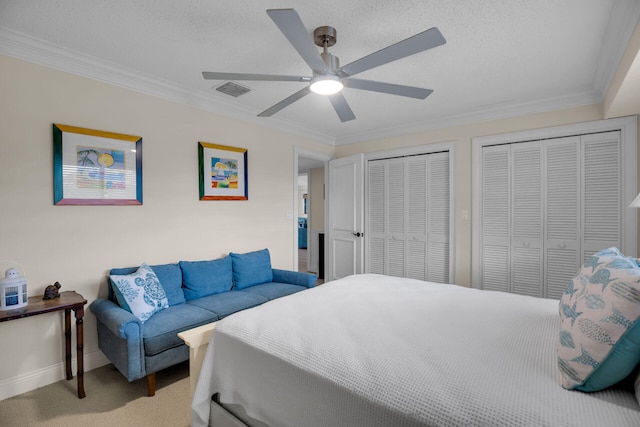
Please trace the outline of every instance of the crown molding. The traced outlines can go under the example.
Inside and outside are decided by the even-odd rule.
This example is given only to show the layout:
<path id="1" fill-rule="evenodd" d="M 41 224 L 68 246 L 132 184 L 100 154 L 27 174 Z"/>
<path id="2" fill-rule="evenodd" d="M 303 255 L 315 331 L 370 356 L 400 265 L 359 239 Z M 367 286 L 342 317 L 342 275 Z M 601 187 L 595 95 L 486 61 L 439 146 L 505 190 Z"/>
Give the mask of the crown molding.
<path id="1" fill-rule="evenodd" d="M 593 83 L 594 88 L 598 91 L 600 98 L 604 99 L 633 33 L 640 18 L 640 2 L 636 1 L 614 1 L 607 28 L 621 28 L 624 30 L 618 33 L 618 38 L 614 38 L 609 31 L 605 36 L 602 46 L 599 61 L 597 65 Z"/>
<path id="2" fill-rule="evenodd" d="M 333 146 L 336 139 L 324 133 L 308 129 L 281 118 L 274 118 L 266 121 L 257 117 L 257 112 L 228 101 L 213 97 L 205 92 L 192 90 L 155 76 L 148 75 L 61 46 L 0 26 L 0 54 L 9 56 L 61 71 L 175 102 L 188 105 L 205 111 L 271 128 Z"/>
<path id="3" fill-rule="evenodd" d="M 524 116 L 551 111 L 596 104 L 602 101 L 601 95 L 596 91 L 590 91 L 563 97 L 557 97 L 525 103 L 505 103 L 498 106 L 493 106 L 476 110 L 471 113 L 448 116 L 391 127 L 375 129 L 365 132 L 342 136 L 336 139 L 336 146 L 346 145 L 399 136 L 478 123 Z"/>

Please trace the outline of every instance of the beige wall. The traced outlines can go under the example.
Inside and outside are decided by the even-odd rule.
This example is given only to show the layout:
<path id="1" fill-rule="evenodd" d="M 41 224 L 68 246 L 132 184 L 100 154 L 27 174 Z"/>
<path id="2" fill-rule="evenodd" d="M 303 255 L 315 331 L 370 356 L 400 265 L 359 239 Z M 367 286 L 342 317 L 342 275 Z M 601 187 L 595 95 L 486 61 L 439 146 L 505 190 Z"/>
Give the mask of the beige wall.
<path id="1" fill-rule="evenodd" d="M 333 148 L 268 128 L 227 118 L 189 107 L 0 55 L 0 273 L 10 266 L 7 261 L 19 263 L 27 278 L 29 295 L 40 295 L 47 285 L 59 280 L 63 290 L 76 290 L 90 302 L 106 295 L 106 273 L 111 267 L 134 266 L 146 261 L 152 264 L 217 258 L 231 251 L 240 252 L 269 247 L 274 267 L 292 269 L 296 242 L 293 233 L 293 167 L 294 145 L 305 149 L 331 153 Z M 52 123 L 58 123 L 143 137 L 143 206 L 53 206 Z M 63 358 L 61 316 L 51 314 L 0 324 L 0 400 L 7 387 L 19 388 L 35 375 L 54 381 L 62 377 Z M 197 141 L 248 148 L 249 201 L 199 201 Z M 96 323 L 87 306 L 85 324 L 86 371 L 99 366 L 105 360 L 97 348 Z"/>
<path id="2" fill-rule="evenodd" d="M 441 142 L 455 141 L 455 163 L 456 215 L 455 282 L 460 285 L 471 286 L 471 214 L 471 150 L 471 140 L 475 137 L 490 135 L 590 121 L 602 119 L 601 106 L 595 105 L 589 106 L 550 112 L 515 118 L 499 120 L 449 128 L 355 144 L 337 147 L 336 152 L 336 158 L 344 157 L 355 154 L 387 150 Z M 462 219 L 461 210 L 469 211 L 469 219 Z"/>
<path id="3" fill-rule="evenodd" d="M 232 251 L 238 252 L 270 247 L 274 267 L 292 268 L 296 243 L 294 218 L 286 219 L 294 204 L 293 159 L 295 146 L 333 155 L 333 148 L 268 128 L 227 118 L 182 105 L 6 57 L 0 57 L 0 265 L 0 273 L 8 267 L 6 261 L 19 263 L 26 273 L 30 295 L 39 295 L 48 284 L 59 280 L 65 290 L 77 290 L 90 302 L 106 293 L 106 273 L 110 267 L 139 265 L 143 261 L 158 263 L 215 258 Z M 57 123 L 143 136 L 144 205 L 140 206 L 53 206 L 51 123 Z M 583 107 L 456 127 L 337 147 L 336 157 L 448 141 L 456 141 L 456 283 L 470 285 L 471 257 L 471 220 L 462 220 L 461 210 L 471 211 L 471 141 L 474 137 L 602 119 L 601 104 Z M 61 316 L 52 314 L 0 324 L 0 395 L 11 387 L 15 394 L 63 378 L 63 358 Z M 249 161 L 249 202 L 198 201 L 197 140 L 247 148 Z M 95 320 L 88 310 L 85 325 L 85 369 L 90 370 L 106 362 L 97 348 Z M 312 228 L 322 228 L 315 221 L 325 215 L 314 211 Z M 290 156 L 291 163 L 282 163 L 283 156 Z M 276 162 L 280 168 L 268 167 Z"/>

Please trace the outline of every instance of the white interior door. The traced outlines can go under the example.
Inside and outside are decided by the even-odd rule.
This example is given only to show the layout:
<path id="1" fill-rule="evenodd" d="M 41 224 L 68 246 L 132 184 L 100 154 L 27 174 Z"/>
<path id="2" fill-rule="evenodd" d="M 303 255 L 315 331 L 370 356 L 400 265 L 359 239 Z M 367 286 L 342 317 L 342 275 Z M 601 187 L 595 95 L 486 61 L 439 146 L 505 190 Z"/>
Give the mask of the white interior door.
<path id="1" fill-rule="evenodd" d="M 477 255 L 481 261 L 481 267 L 478 281 L 482 289 L 510 292 L 510 286 L 511 243 L 510 236 L 510 224 L 511 212 L 509 186 L 509 180 L 511 165 L 510 160 L 510 145 L 505 145 L 486 146 L 481 148 L 481 161 L 478 165 L 481 170 L 480 180 L 481 192 L 479 215 L 480 219 L 479 227 L 483 231 L 480 235 L 481 245 Z"/>
<path id="2" fill-rule="evenodd" d="M 543 202 L 543 147 L 541 141 L 534 141 L 526 143 L 513 144 L 510 151 L 511 163 L 510 185 L 511 223 L 510 235 L 511 245 L 510 286 L 513 293 L 539 297 L 543 297 L 543 244 L 543 229 L 544 225 Z"/>
<path id="3" fill-rule="evenodd" d="M 581 215 L 581 187 L 582 181 L 580 177 L 581 158 L 580 153 L 581 147 L 580 136 L 571 136 L 546 142 L 544 149 L 546 174 L 544 207 L 546 222 L 544 231 L 545 235 L 543 246 L 544 250 L 544 281 L 545 287 L 543 294 L 548 298 L 560 298 L 564 292 L 570 279 L 576 275 L 582 263 L 580 255 Z"/>
<path id="4" fill-rule="evenodd" d="M 328 233 L 328 280 L 335 280 L 353 274 L 360 274 L 364 272 L 363 257 L 364 226 L 363 222 L 364 214 L 363 174 L 364 156 L 361 154 L 333 160 L 329 163 L 329 198 Z"/>
<path id="5" fill-rule="evenodd" d="M 449 283 L 450 271 L 450 158 L 449 151 L 371 160 L 367 162 L 366 208 L 365 271 L 379 274 L 445 283 Z"/>

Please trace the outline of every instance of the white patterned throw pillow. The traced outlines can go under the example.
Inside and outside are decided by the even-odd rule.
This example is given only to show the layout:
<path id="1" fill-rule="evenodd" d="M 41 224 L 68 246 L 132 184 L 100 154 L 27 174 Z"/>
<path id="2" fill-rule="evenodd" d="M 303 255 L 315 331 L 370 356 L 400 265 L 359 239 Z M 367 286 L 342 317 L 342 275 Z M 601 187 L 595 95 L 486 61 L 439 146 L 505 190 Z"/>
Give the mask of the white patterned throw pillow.
<path id="1" fill-rule="evenodd" d="M 640 267 L 638 259 L 624 256 L 617 248 L 610 248 L 594 254 L 583 265 L 577 277 L 573 279 L 560 300 L 559 309 L 561 322 L 559 339 L 557 347 L 558 365 L 561 383 L 564 388 L 590 392 L 604 389 L 615 384 L 631 374 L 640 361 Z"/>
<path id="2" fill-rule="evenodd" d="M 127 310 L 140 319 L 143 323 L 149 319 L 153 314 L 165 308 L 169 307 L 166 294 L 156 275 L 150 267 L 144 262 L 136 272 L 128 275 L 111 275 L 110 277 L 115 295 L 121 307 Z"/>

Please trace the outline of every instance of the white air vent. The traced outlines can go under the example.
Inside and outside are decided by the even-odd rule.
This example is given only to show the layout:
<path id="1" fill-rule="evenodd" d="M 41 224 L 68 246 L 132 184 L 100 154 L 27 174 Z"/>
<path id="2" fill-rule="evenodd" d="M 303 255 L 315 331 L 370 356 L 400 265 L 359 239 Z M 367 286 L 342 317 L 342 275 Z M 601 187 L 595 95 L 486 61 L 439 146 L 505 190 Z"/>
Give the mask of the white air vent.
<path id="1" fill-rule="evenodd" d="M 223 93 L 234 97 L 238 97 L 242 95 L 251 91 L 251 89 L 238 84 L 234 82 L 228 81 L 217 87 L 216 86 L 216 90 Z"/>

